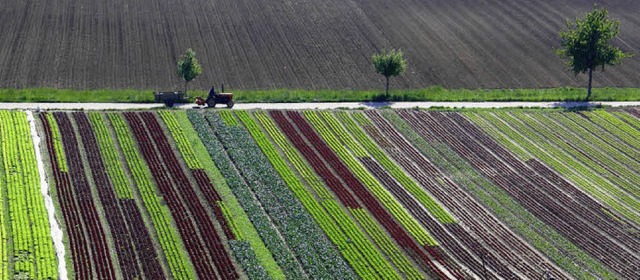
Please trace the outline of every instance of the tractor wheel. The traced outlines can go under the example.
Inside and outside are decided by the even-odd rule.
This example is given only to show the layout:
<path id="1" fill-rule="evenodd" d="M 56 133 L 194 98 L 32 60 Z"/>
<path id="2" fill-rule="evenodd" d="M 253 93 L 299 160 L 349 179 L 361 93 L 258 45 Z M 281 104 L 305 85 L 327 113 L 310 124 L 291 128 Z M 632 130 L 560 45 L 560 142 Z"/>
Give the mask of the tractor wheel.
<path id="1" fill-rule="evenodd" d="M 216 101 L 211 101 L 208 103 L 208 107 L 211 108 L 215 108 L 216 104 Z"/>
<path id="2" fill-rule="evenodd" d="M 166 100 L 165 105 L 170 108 L 173 107 L 174 103 L 173 101 L 167 101 Z"/>
<path id="3" fill-rule="evenodd" d="M 230 109 L 234 106 L 234 102 L 233 101 L 229 101 L 227 104 L 227 107 Z"/>

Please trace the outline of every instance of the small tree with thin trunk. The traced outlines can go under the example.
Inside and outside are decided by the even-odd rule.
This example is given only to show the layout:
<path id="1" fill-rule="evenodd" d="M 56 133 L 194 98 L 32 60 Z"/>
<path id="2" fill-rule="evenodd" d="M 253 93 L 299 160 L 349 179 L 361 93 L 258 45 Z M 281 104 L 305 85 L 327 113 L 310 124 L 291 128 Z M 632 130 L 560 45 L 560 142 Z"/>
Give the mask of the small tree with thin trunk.
<path id="1" fill-rule="evenodd" d="M 397 76 L 403 74 L 406 68 L 406 61 L 402 52 L 402 51 L 394 49 L 388 52 L 384 51 L 378 54 L 373 55 L 373 64 L 375 68 L 376 72 L 382 75 L 386 78 L 385 97 L 389 98 L 389 78 L 393 76 Z"/>
<path id="2" fill-rule="evenodd" d="M 201 74 L 202 70 L 200 65 L 195 57 L 195 53 L 190 47 L 180 58 L 177 65 L 177 72 L 180 77 L 184 80 L 184 91 L 186 95 L 187 90 L 187 86 L 189 82 L 196 78 L 197 76 Z"/>
<path id="3" fill-rule="evenodd" d="M 630 55 L 611 45 L 610 41 L 619 33 L 620 22 L 617 20 L 612 20 L 608 18 L 608 12 L 605 8 L 599 9 L 597 5 L 594 5 L 594 10 L 586 14 L 582 19 L 577 18 L 574 24 L 567 20 L 567 30 L 560 32 L 561 42 L 562 47 L 556 51 L 559 56 L 569 59 L 568 64 L 575 75 L 588 72 L 588 90 L 586 100 L 589 100 L 592 90 L 592 80 L 593 72 L 598 66 L 604 71 L 605 65 L 614 65 L 619 64 L 622 59 Z"/>

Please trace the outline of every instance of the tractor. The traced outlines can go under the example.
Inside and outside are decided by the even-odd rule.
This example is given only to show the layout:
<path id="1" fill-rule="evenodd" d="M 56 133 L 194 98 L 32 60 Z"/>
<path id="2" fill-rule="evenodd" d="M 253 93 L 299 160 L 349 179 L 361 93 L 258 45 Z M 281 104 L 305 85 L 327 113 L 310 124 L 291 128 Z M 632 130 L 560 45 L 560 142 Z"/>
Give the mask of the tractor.
<path id="1" fill-rule="evenodd" d="M 210 90 L 206 100 L 200 97 L 196 97 L 195 103 L 200 106 L 204 106 L 206 104 L 210 108 L 214 108 L 218 104 L 226 104 L 228 108 L 232 108 L 234 105 L 233 97 L 233 93 L 224 93 L 224 85 L 222 85 L 222 93 L 216 93 L 214 85 Z"/>

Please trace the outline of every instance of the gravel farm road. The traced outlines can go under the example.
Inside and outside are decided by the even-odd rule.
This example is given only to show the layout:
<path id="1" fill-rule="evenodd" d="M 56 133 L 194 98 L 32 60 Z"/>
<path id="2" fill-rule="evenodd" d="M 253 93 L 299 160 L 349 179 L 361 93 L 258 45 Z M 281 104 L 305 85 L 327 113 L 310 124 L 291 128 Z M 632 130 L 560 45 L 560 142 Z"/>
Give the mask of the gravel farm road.
<path id="1" fill-rule="evenodd" d="M 553 108 L 557 107 L 566 108 L 603 105 L 611 107 L 640 106 L 640 101 L 633 101 L 629 102 L 517 102 L 342 102 L 320 103 L 239 103 L 235 105 L 233 109 L 247 110 L 256 109 L 276 110 L 281 109 L 301 110 L 306 109 L 363 109 L 386 108 L 430 108 L 434 107 L 443 108 L 502 108 L 517 107 L 540 108 Z M 48 110 L 132 110 L 155 109 L 165 107 L 160 103 L 0 103 L 0 109 Z M 201 108 L 194 104 L 179 104 L 175 107 L 182 109 Z M 216 108 L 226 108 L 223 104 Z"/>

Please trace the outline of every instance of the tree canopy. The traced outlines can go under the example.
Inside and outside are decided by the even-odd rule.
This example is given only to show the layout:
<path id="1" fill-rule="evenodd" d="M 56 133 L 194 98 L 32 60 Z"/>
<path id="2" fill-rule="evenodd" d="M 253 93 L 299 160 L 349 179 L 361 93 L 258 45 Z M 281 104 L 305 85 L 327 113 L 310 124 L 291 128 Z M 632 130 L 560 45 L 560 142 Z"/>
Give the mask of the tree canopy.
<path id="1" fill-rule="evenodd" d="M 202 69 L 196 58 L 195 52 L 190 48 L 180 57 L 177 66 L 177 74 L 184 80 L 185 84 L 185 94 L 187 90 L 187 84 L 201 74 Z"/>
<path id="2" fill-rule="evenodd" d="M 397 76 L 403 74 L 406 68 L 406 61 L 402 52 L 402 51 L 394 49 L 390 51 L 382 51 L 381 53 L 373 55 L 373 64 L 376 72 L 384 76 L 386 79 L 385 95 L 388 97 L 389 83 L 389 78 L 393 76 Z"/>
<path id="3" fill-rule="evenodd" d="M 588 13 L 582 18 L 577 18 L 574 23 L 567 21 L 567 30 L 560 31 L 561 43 L 561 48 L 557 50 L 557 54 L 568 59 L 567 65 L 571 68 L 575 75 L 582 73 L 588 72 L 589 78 L 587 101 L 591 95 L 592 73 L 597 67 L 601 67 L 604 72 L 605 65 L 615 65 L 620 63 L 621 59 L 630 56 L 611 44 L 611 40 L 618 35 L 620 26 L 620 21 L 609 19 L 608 12 L 605 8 L 599 9 L 597 5 L 594 5 L 594 10 Z"/>

